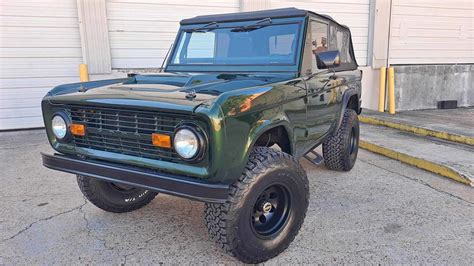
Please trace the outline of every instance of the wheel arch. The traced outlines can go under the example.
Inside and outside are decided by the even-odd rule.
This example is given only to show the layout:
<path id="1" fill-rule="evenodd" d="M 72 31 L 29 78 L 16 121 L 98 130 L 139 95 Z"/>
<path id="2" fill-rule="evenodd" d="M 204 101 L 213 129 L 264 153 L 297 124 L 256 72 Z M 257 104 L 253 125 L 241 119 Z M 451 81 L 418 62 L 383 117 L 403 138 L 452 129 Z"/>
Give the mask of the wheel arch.
<path id="1" fill-rule="evenodd" d="M 246 154 L 246 159 L 255 146 L 272 146 L 273 144 L 277 144 L 283 152 L 293 155 L 294 151 L 294 146 L 292 142 L 292 136 L 289 124 L 283 121 L 273 123 L 257 128 L 252 134 L 252 140 L 250 145 Z M 267 145 L 258 145 L 264 143 L 266 141 Z"/>
<path id="2" fill-rule="evenodd" d="M 349 89 L 344 92 L 341 107 L 341 109 L 337 119 L 336 124 L 333 130 L 336 131 L 338 130 L 342 122 L 344 114 L 346 109 L 354 109 L 358 114 L 360 109 L 359 102 L 359 94 L 357 90 L 355 89 Z"/>

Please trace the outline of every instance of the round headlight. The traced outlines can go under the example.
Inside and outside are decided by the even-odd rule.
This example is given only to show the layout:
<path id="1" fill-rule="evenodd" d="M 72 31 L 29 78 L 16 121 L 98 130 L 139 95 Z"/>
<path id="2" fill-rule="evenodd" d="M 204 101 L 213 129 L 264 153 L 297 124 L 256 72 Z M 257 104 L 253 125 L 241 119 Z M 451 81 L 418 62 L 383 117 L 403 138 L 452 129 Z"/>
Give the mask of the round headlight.
<path id="1" fill-rule="evenodd" d="M 197 155 L 199 151 L 199 141 L 198 137 L 194 132 L 189 129 L 184 128 L 179 130 L 175 133 L 174 140 L 173 144 L 176 151 L 181 157 L 186 159 L 190 159 Z"/>
<path id="2" fill-rule="evenodd" d="M 54 134 L 58 139 L 62 139 L 66 136 L 67 132 L 67 125 L 65 120 L 59 115 L 55 115 L 52 120 L 52 129 Z"/>

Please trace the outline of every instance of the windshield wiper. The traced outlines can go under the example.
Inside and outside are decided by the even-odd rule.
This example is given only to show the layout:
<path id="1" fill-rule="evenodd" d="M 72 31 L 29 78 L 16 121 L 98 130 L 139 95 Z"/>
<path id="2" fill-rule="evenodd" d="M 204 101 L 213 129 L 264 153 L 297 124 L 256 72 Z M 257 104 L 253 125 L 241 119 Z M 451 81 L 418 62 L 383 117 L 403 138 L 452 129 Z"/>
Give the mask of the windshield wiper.
<path id="1" fill-rule="evenodd" d="M 271 25 L 272 21 L 271 18 L 265 18 L 254 23 L 236 28 L 230 31 L 235 32 L 241 32 L 250 31 L 254 30 L 259 29 L 266 26 Z"/>
<path id="2" fill-rule="evenodd" d="M 201 27 L 194 29 L 185 30 L 188 32 L 199 32 L 204 33 L 217 28 L 220 26 L 216 23 L 218 22 L 211 22 Z M 210 27 L 213 26 L 215 27 Z"/>

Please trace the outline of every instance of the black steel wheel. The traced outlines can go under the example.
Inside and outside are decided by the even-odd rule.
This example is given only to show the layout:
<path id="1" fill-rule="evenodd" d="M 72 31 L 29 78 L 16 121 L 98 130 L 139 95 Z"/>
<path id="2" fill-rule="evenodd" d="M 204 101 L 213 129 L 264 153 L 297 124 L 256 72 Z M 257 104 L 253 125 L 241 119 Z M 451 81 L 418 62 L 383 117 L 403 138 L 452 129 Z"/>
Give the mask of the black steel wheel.
<path id="1" fill-rule="evenodd" d="M 268 238 L 278 233 L 284 226 L 287 222 L 291 207 L 290 201 L 291 197 L 287 188 L 281 184 L 275 184 L 270 186 L 261 193 L 255 202 L 251 221 L 252 227 L 255 231 L 256 235 L 263 238 Z"/>
<path id="2" fill-rule="evenodd" d="M 227 252 L 246 263 L 260 263 L 278 255 L 286 249 L 298 234 L 304 220 L 308 206 L 309 194 L 309 186 L 306 174 L 298 162 L 291 155 L 265 147 L 256 147 L 249 157 L 249 161 L 242 176 L 233 184 L 227 200 L 225 204 L 205 203 L 205 221 L 210 237 L 214 240 Z"/>

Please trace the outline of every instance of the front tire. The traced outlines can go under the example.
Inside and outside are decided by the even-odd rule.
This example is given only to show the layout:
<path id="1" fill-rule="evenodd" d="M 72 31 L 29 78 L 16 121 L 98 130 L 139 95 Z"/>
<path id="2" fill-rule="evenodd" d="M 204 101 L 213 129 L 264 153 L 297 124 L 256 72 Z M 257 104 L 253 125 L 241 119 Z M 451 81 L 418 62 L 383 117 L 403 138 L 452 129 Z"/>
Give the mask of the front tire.
<path id="1" fill-rule="evenodd" d="M 245 263 L 260 263 L 276 256 L 286 249 L 294 239 L 302 226 L 307 210 L 309 198 L 309 186 L 306 174 L 298 162 L 290 155 L 265 147 L 257 147 L 251 154 L 243 174 L 232 186 L 227 200 L 225 204 L 205 203 L 205 221 L 211 238 L 217 242 L 224 250 Z"/>
<path id="2" fill-rule="evenodd" d="M 359 139 L 359 123 L 357 113 L 351 109 L 345 110 L 342 122 L 338 130 L 328 137 L 323 143 L 323 155 L 325 164 L 330 170 L 347 171 L 352 169 L 357 159 Z"/>
<path id="3" fill-rule="evenodd" d="M 116 213 L 121 213 L 130 212 L 141 208 L 148 204 L 156 197 L 157 193 L 144 189 L 132 187 L 125 185 L 102 181 L 95 178 L 78 175 L 77 180 L 80 189 L 84 196 L 92 203 L 99 208 L 106 211 Z"/>

